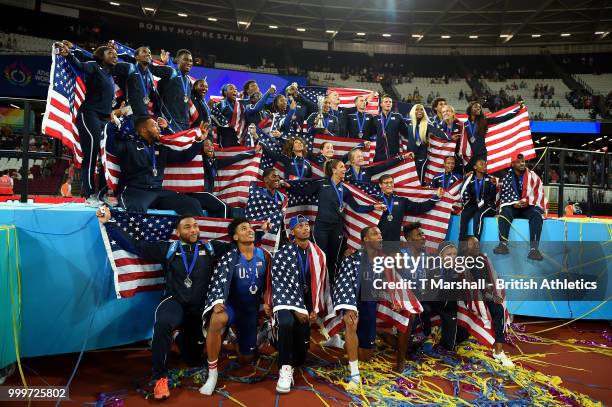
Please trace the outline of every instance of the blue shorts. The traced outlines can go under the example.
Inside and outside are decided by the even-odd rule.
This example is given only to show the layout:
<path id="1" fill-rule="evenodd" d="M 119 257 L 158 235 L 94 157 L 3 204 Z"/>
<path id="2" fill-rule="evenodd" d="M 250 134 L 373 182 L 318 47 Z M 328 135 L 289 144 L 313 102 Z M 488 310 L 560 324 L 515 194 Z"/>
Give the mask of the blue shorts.
<path id="1" fill-rule="evenodd" d="M 358 304 L 358 321 L 357 332 L 359 347 L 365 349 L 374 349 L 376 338 L 376 325 L 377 301 L 360 301 Z"/>
<path id="2" fill-rule="evenodd" d="M 225 311 L 228 316 L 228 326 L 234 325 L 237 330 L 237 340 L 240 354 L 245 355 L 250 355 L 255 352 L 257 345 L 257 325 L 259 312 L 259 308 L 251 307 L 241 307 L 233 306 L 229 304 L 225 304 Z"/>

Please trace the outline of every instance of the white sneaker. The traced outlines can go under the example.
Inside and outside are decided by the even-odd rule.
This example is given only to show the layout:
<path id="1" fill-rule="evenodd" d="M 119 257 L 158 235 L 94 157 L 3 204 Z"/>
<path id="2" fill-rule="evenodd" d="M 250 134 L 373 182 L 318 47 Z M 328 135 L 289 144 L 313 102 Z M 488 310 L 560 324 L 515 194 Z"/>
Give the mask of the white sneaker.
<path id="1" fill-rule="evenodd" d="M 216 371 L 213 373 L 209 373 L 209 375 L 205 384 L 200 387 L 199 392 L 204 395 L 208 396 L 212 395 L 215 389 L 217 382 L 218 376 L 218 372 Z"/>
<path id="2" fill-rule="evenodd" d="M 511 368 L 515 366 L 514 364 L 502 350 L 501 352 L 497 354 L 493 352 L 493 358 L 497 361 L 501 363 L 503 367 Z"/>
<path id="3" fill-rule="evenodd" d="M 336 334 L 322 344 L 325 346 L 328 347 L 340 348 L 338 349 L 344 349 L 345 341 L 339 336 L 341 335 Z"/>
<path id="4" fill-rule="evenodd" d="M 89 207 L 96 208 L 98 208 L 103 205 L 103 201 L 102 203 L 95 195 L 90 195 L 86 200 L 84 204 Z"/>
<path id="5" fill-rule="evenodd" d="M 289 393 L 293 384 L 293 368 L 289 365 L 283 365 L 279 371 L 279 377 L 276 388 L 277 392 L 282 394 Z"/>
<path id="6" fill-rule="evenodd" d="M 345 384 L 345 387 L 347 391 L 356 391 L 360 389 L 361 383 L 360 375 L 355 375 L 357 376 L 352 376 L 349 381 Z"/>

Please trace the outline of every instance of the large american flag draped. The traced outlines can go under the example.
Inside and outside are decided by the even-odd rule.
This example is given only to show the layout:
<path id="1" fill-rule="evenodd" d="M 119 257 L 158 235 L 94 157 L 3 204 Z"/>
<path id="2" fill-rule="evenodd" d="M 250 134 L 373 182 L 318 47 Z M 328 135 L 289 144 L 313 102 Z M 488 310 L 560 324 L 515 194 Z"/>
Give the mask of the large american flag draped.
<path id="1" fill-rule="evenodd" d="M 161 290 L 166 283 L 161 264 L 145 260 L 130 252 L 128 247 L 123 246 L 121 239 L 117 239 L 110 230 L 101 224 L 101 234 L 114 275 L 114 282 L 117 298 L 128 298 L 139 292 Z M 143 214 L 120 211 L 113 211 L 112 216 L 115 221 L 116 226 L 121 228 L 137 240 L 144 240 L 150 242 L 175 240 L 175 226 L 177 217 L 172 215 Z M 227 234 L 227 227 L 232 219 L 225 219 L 198 217 L 197 220 L 200 227 L 200 238 L 206 240 L 219 240 L 229 242 L 229 238 Z"/>
<path id="2" fill-rule="evenodd" d="M 235 207 L 245 207 L 249 197 L 249 188 L 252 183 L 257 182 L 261 180 L 261 172 L 260 167 L 261 157 L 261 153 L 257 153 L 251 157 L 246 158 L 233 164 L 218 170 L 215 180 L 214 192 L 217 197 L 229 205 Z M 248 151 L 253 149 L 246 147 L 231 147 L 224 149 L 219 149 L 215 151 L 215 156 L 220 159 L 225 158 Z"/>
<path id="3" fill-rule="evenodd" d="M 420 186 L 420 183 L 416 169 L 415 161 L 411 158 L 406 158 L 394 166 L 371 177 L 371 183 L 378 183 L 380 177 L 387 174 L 393 176 L 394 185 L 400 186 Z M 373 165 L 380 164 L 381 162 L 373 163 Z M 368 166 L 362 167 L 367 170 Z"/>
<path id="4" fill-rule="evenodd" d="M 344 212 L 344 227 L 348 237 L 347 244 L 356 249 L 360 248 L 361 244 L 361 239 L 360 234 L 361 230 L 367 226 L 377 226 L 382 215 L 382 212 L 376 210 L 369 213 L 358 213 L 352 209 L 348 204 Z M 288 191 L 288 204 L 287 211 L 285 215 L 287 220 L 294 216 L 301 214 L 308 217 L 313 223 L 318 213 L 318 198 L 316 195 L 304 196 L 295 195 Z M 377 201 L 360 189 L 348 183 L 342 184 L 350 191 L 357 202 L 361 205 L 375 205 Z M 323 182 L 319 179 L 313 180 L 302 180 L 288 181 L 295 188 L 302 188 L 309 183 L 316 182 Z"/>
<path id="5" fill-rule="evenodd" d="M 269 230 L 265 232 L 261 240 L 261 246 L 271 253 L 274 254 L 278 248 L 284 223 L 284 212 L 288 204 L 288 200 L 286 196 L 278 191 L 276 193 L 276 203 L 270 196 L 268 191 L 258 187 L 256 183 L 252 183 L 249 188 L 249 192 L 248 201 L 245 210 L 245 217 L 250 220 L 266 221 L 270 221 L 271 225 Z"/>
<path id="6" fill-rule="evenodd" d="M 67 59 L 59 55 L 52 49 L 52 60 L 46 109 L 43 118 L 41 129 L 42 133 L 58 139 L 73 152 L 76 164 L 80 166 L 83 158 L 79 136 L 76 127 L 76 117 L 80 106 L 85 98 L 86 91 L 84 75 L 71 66 Z"/>
<path id="7" fill-rule="evenodd" d="M 457 323 L 462 326 L 481 343 L 491 346 L 495 343 L 495 335 L 492 318 L 487 306 L 480 295 L 474 295 L 471 299 L 464 301 L 458 301 L 457 318 Z M 502 304 L 504 311 L 504 330 L 510 324 L 511 320 L 505 299 L 505 289 L 498 290 L 494 284 L 492 292 L 497 296 L 503 299 Z M 486 264 L 487 281 L 496 281 L 497 277 L 494 267 L 489 258 L 485 254 Z"/>
<path id="8" fill-rule="evenodd" d="M 421 304 L 409 290 L 392 290 L 396 292 L 388 292 L 380 293 L 382 298 L 378 301 L 377 308 L 377 324 L 384 326 L 391 325 L 395 327 L 401 332 L 406 332 L 411 314 L 421 313 L 423 309 Z M 334 310 L 337 312 L 343 309 L 357 310 L 357 305 L 360 300 L 360 293 L 356 291 L 358 281 L 362 278 L 361 274 L 361 262 L 365 254 L 362 250 L 350 256 L 345 258 L 342 263 L 336 279 L 333 291 L 333 296 Z M 390 270 L 391 274 L 396 271 Z"/>
<path id="9" fill-rule="evenodd" d="M 453 208 L 459 201 L 461 182 L 458 181 L 448 189 L 440 200 L 431 210 L 425 213 L 412 216 L 408 215 L 403 218 L 404 223 L 420 221 L 422 225 L 422 229 L 425 235 L 427 248 L 435 249 L 439 243 L 445 240 Z M 412 183 L 401 184 L 394 187 L 394 193 L 399 196 L 417 202 L 428 201 L 437 190 L 420 186 L 413 181 Z M 379 186 L 373 183 L 356 182 L 352 182 L 353 185 L 370 195 L 379 195 L 381 192 Z M 408 179 L 419 179 L 412 163 L 412 171 L 405 177 Z M 404 163 L 410 163 L 410 160 L 405 160 Z"/>
<path id="10" fill-rule="evenodd" d="M 306 306 L 304 302 L 303 288 L 299 276 L 297 245 L 288 243 L 279 250 L 274 257 L 272 267 L 272 303 L 274 312 L 284 309 L 307 312 Z M 315 313 L 321 316 L 324 321 L 334 317 L 329 281 L 327 273 L 325 254 L 315 243 L 309 242 L 308 258 L 310 274 L 310 282 L 303 282 L 310 285 L 311 302 Z"/>
<path id="11" fill-rule="evenodd" d="M 517 192 L 514 185 L 513 175 L 513 171 L 511 170 L 503 177 L 502 181 L 500 197 L 500 208 L 507 205 L 512 205 L 522 199 L 526 199 L 528 205 L 533 205 L 540 208 L 543 214 L 547 209 L 547 200 L 543 185 L 537 174 L 531 170 L 527 169 L 523 175 L 523 188 L 520 195 Z"/>
<path id="12" fill-rule="evenodd" d="M 366 97 L 373 93 L 372 91 L 368 90 L 352 88 L 322 87 L 318 86 L 307 86 L 299 89 L 300 93 L 312 101 L 316 104 L 318 96 L 325 96 L 332 92 L 337 92 L 339 96 L 340 102 L 339 107 L 344 108 L 349 108 L 354 107 L 354 99 L 358 96 L 362 96 Z M 376 92 L 366 107 L 366 112 L 374 115 L 378 113 L 379 107 L 379 97 Z"/>
<path id="13" fill-rule="evenodd" d="M 163 187 L 178 192 L 204 192 L 202 155 L 198 154 L 192 161 L 181 163 L 167 163 L 164 173 Z M 113 146 L 119 131 L 124 132 L 123 137 L 137 137 L 130 132 L 133 127 L 130 119 L 123 119 L 120 129 L 110 122 L 105 125 L 101 142 L 101 158 L 107 183 L 110 189 L 116 190 L 121 173 L 120 160 L 115 154 Z M 184 150 L 190 148 L 197 137 L 201 135 L 201 128 L 194 128 L 173 134 L 160 136 L 160 144 L 175 150 Z"/>
<path id="14" fill-rule="evenodd" d="M 427 158 L 427 165 L 424 177 L 424 183 L 429 183 L 435 176 L 444 171 L 444 160 L 446 157 L 455 155 L 455 148 L 458 142 L 454 140 L 446 140 L 433 136 L 429 138 Z"/>
<path id="15" fill-rule="evenodd" d="M 117 298 L 126 298 L 143 291 L 153 291 L 162 290 L 165 283 L 165 278 L 160 264 L 142 259 L 132 252 L 133 248 L 124 246 L 124 242 L 113 235 L 111 228 L 107 228 L 101 224 L 101 233 L 107 254 L 114 276 L 114 282 Z M 177 216 L 173 215 L 149 214 L 134 213 L 122 211 L 112 211 L 112 217 L 118 226 L 137 240 L 143 239 L 147 242 L 176 240 L 175 227 Z M 232 219 L 204 217 L 196 217 L 200 231 L 200 240 L 216 240 L 231 243 L 228 233 L 228 227 Z M 254 228 L 258 230 L 263 222 L 251 222 Z"/>
<path id="16" fill-rule="evenodd" d="M 487 155 L 487 170 L 492 173 L 502 170 L 511 166 L 512 156 L 519 153 L 523 154 L 526 160 L 536 157 L 535 151 L 532 139 L 528 112 L 526 108 L 522 108 L 517 116 L 502 123 L 489 125 L 485 140 Z M 467 126 L 463 126 L 463 131 L 460 140 L 460 153 L 463 157 L 464 165 L 468 162 L 472 154 L 468 139 Z M 520 106 L 516 105 L 487 115 L 489 117 L 501 117 L 508 115 L 517 110 Z M 455 116 L 462 122 L 465 122 L 468 117 L 464 114 Z"/>

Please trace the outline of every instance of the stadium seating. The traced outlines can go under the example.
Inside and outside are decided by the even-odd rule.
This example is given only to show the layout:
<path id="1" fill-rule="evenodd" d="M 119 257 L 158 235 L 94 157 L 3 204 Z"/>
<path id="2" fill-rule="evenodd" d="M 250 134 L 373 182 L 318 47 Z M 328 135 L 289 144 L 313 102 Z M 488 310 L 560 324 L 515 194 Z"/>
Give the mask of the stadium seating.
<path id="1" fill-rule="evenodd" d="M 341 79 L 342 73 L 337 73 L 311 71 L 309 74 L 309 79 L 314 82 L 331 86 L 350 88 L 364 89 L 382 93 L 382 86 L 377 82 L 365 82 L 359 81 L 360 77 L 355 75 L 351 75 L 346 79 Z M 330 80 L 324 78 L 334 78 Z"/>
<path id="2" fill-rule="evenodd" d="M 413 77 L 410 83 L 394 84 L 395 89 L 401 98 L 412 96 L 417 88 L 422 98 L 422 103 L 427 107 L 431 107 L 427 102 L 427 98 L 430 92 L 437 93 L 446 99 L 448 104 L 452 105 L 455 109 L 457 113 L 463 113 L 468 102 L 464 99 L 460 101 L 459 96 L 461 90 L 465 93 L 471 93 L 471 89 L 468 83 L 463 79 L 456 81 L 449 80 L 449 84 L 443 83 L 438 83 L 432 84 L 431 81 L 437 78 L 423 77 Z"/>
<path id="3" fill-rule="evenodd" d="M 571 114 L 575 120 L 590 120 L 588 109 L 577 109 L 572 106 L 565 96 L 570 90 L 565 84 L 562 79 L 549 79 L 519 79 L 500 82 L 496 82 L 484 79 L 480 81 L 491 90 L 491 92 L 496 94 L 503 88 L 507 94 L 515 96 L 521 95 L 531 115 L 542 113 L 545 119 L 554 120 L 558 112 Z M 560 108 L 546 107 L 541 107 L 542 99 L 538 99 L 534 97 L 534 91 L 536 84 L 546 85 L 554 87 L 554 94 L 551 99 L 545 99 L 546 101 L 559 102 Z M 515 83 L 519 84 L 522 80 L 527 84 L 526 88 L 515 90 L 508 90 L 505 86 Z"/>
<path id="4" fill-rule="evenodd" d="M 575 77 L 581 80 L 593 89 L 594 92 L 603 94 L 604 96 L 612 91 L 612 74 L 602 74 L 598 75 L 592 74 L 576 74 Z"/>
<path id="5" fill-rule="evenodd" d="M 9 33 L 0 33 L 0 50 L 5 51 L 33 54 L 49 54 L 53 40 L 47 38 L 43 38 L 19 34 Z"/>

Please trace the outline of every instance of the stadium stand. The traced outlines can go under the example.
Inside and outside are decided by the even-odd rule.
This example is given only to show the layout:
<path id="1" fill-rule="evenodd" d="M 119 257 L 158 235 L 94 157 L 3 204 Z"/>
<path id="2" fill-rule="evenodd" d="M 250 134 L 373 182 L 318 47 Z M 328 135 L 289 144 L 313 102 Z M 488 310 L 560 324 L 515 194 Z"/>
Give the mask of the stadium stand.
<path id="1" fill-rule="evenodd" d="M 457 112 L 463 112 L 468 103 L 464 98 L 459 98 L 460 94 L 465 95 L 472 92 L 468 83 L 463 79 L 446 81 L 431 77 L 413 77 L 409 83 L 403 83 L 394 85 L 395 89 L 402 99 L 408 99 L 414 96 L 417 92 L 421 99 L 419 103 L 429 107 L 433 99 L 440 96 L 445 98 L 448 104 L 452 105 Z"/>
<path id="2" fill-rule="evenodd" d="M 546 78 L 548 79 L 522 79 L 518 80 L 498 82 L 485 79 L 481 81 L 484 85 L 490 89 L 492 93 L 499 94 L 502 90 L 507 94 L 516 97 L 521 96 L 529 110 L 530 114 L 537 115 L 541 113 L 544 119 L 549 120 L 555 120 L 558 113 L 569 114 L 573 119 L 580 120 L 589 120 L 589 109 L 577 109 L 566 99 L 565 95 L 570 92 L 570 88 L 560 79 Z M 535 97 L 535 89 L 538 84 L 554 88 L 554 94 L 549 98 Z M 522 82 L 526 84 L 526 87 L 514 86 L 519 89 L 513 89 L 512 85 L 516 85 Z M 554 106 L 560 105 L 558 107 L 551 107 L 554 102 Z"/>

